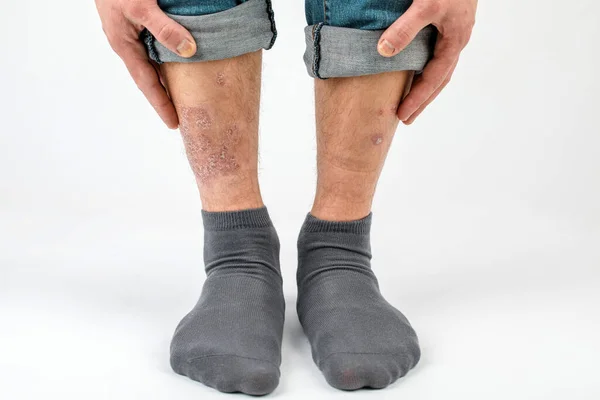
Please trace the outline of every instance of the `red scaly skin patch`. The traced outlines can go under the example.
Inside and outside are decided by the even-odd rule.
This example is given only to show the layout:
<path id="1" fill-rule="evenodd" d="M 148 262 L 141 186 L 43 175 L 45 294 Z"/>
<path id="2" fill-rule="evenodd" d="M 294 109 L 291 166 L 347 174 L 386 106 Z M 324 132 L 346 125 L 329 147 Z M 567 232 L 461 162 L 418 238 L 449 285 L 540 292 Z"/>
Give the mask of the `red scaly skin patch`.
<path id="1" fill-rule="evenodd" d="M 227 126 L 220 135 L 216 134 L 210 113 L 205 107 L 181 107 L 179 111 L 181 118 L 180 128 L 190 165 L 195 175 L 200 182 L 206 183 L 216 177 L 230 174 L 237 170 L 240 166 L 235 157 L 235 147 L 240 141 L 240 133 L 238 127 L 235 123 Z"/>

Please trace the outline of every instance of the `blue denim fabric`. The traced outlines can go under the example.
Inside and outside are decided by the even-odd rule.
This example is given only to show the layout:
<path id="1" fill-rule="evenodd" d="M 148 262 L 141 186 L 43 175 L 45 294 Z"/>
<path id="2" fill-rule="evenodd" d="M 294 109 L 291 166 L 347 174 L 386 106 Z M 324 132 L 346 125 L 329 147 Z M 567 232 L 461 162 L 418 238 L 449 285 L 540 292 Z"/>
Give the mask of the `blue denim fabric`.
<path id="1" fill-rule="evenodd" d="M 309 26 L 321 23 L 327 25 L 369 30 L 376 30 L 385 29 L 407 10 L 413 0 L 305 0 L 306 19 Z M 248 0 L 158 0 L 159 7 L 167 13 L 175 15 L 202 15 L 211 14 L 227 10 Z"/>
<path id="2" fill-rule="evenodd" d="M 432 25 L 422 30 L 406 48 L 394 57 L 386 58 L 377 53 L 377 44 L 382 33 L 411 6 L 413 0 L 305 0 L 305 14 L 308 25 L 305 29 L 306 50 L 304 60 L 310 76 L 322 79 L 333 77 L 358 76 L 383 72 L 405 70 L 421 71 L 431 56 L 437 33 Z M 196 62 L 229 58 L 261 49 L 270 49 L 274 44 L 277 34 L 271 0 L 158 0 L 159 6 L 172 18 L 190 31 L 198 46 L 198 52 L 192 58 L 182 58 L 164 47 L 146 30 L 142 36 L 150 57 L 157 62 Z"/>
<path id="3" fill-rule="evenodd" d="M 436 36 L 436 29 L 432 26 L 428 26 L 420 32 L 410 45 L 394 57 L 386 58 L 378 54 L 377 45 L 381 34 L 401 16 L 412 4 L 412 0 L 305 0 L 305 14 L 308 25 L 305 30 L 306 49 L 304 60 L 310 76 L 322 79 L 333 77 L 357 76 L 391 71 L 410 70 L 420 73 L 431 55 Z"/>
<path id="4" fill-rule="evenodd" d="M 195 55 L 189 58 L 184 58 L 172 52 L 157 41 L 149 31 L 145 30 L 141 33 L 141 38 L 145 43 L 149 57 L 158 63 L 169 62 L 195 62 L 225 59 L 234 57 L 262 49 L 271 49 L 276 39 L 277 33 L 271 0 L 158 0 L 159 5 L 168 16 L 186 28 L 192 35 L 196 42 L 198 51 Z"/>
<path id="5" fill-rule="evenodd" d="M 190 16 L 211 14 L 227 10 L 247 1 L 248 0 L 158 0 L 158 4 L 162 10 L 169 14 Z"/>
<path id="6" fill-rule="evenodd" d="M 412 3 L 412 0 L 305 0 L 305 8 L 306 18 L 308 25 L 314 25 L 322 23 L 326 25 L 366 30 L 379 30 L 386 29 L 408 9 Z"/>

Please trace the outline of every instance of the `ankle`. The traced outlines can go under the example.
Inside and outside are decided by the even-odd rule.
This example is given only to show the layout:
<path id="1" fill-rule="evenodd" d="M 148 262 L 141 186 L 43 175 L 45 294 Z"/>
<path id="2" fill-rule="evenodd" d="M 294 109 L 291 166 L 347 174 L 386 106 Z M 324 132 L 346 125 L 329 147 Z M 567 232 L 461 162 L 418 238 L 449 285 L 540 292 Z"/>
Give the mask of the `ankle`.
<path id="1" fill-rule="evenodd" d="M 365 180 L 358 176 L 333 176 L 328 179 L 321 178 L 316 192 L 311 214 L 318 218 L 325 220 L 340 221 L 351 221 L 363 218 L 370 213 L 375 190 L 375 185 Z"/>
<path id="2" fill-rule="evenodd" d="M 249 182 L 247 184 L 239 181 L 237 182 L 230 182 L 225 185 L 206 187 L 200 187 L 200 195 L 203 210 L 211 212 L 219 212 L 236 211 L 260 208 L 264 207 L 264 205 L 258 184 Z"/>
<path id="3" fill-rule="evenodd" d="M 333 221 L 346 222 L 358 220 L 363 218 L 370 214 L 371 210 L 371 199 L 366 199 L 362 201 L 351 201 L 345 198 L 326 198 L 320 197 L 322 198 L 316 198 L 310 213 L 313 216 L 319 219 L 327 221 Z"/>
<path id="4" fill-rule="evenodd" d="M 222 203 L 211 201 L 202 200 L 202 210 L 209 212 L 229 212 L 247 210 L 252 209 L 256 209 L 264 207 L 264 204 L 261 199 L 247 199 L 233 202 L 229 201 L 229 202 Z"/>

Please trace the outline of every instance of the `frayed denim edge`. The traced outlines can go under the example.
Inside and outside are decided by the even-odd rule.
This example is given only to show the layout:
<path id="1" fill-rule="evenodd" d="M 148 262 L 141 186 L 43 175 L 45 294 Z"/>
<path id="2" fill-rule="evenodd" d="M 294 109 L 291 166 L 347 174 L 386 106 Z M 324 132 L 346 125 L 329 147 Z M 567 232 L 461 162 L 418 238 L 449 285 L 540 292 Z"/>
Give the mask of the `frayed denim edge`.
<path id="1" fill-rule="evenodd" d="M 313 35 L 313 42 L 314 46 L 313 53 L 313 64 L 312 68 L 314 76 L 320 79 L 325 79 L 320 76 L 319 72 L 320 54 L 321 50 L 320 43 L 320 32 L 325 23 L 318 23 L 314 28 L 312 33 Z"/>
<path id="2" fill-rule="evenodd" d="M 155 47 L 155 38 L 145 27 L 140 34 L 140 39 L 146 46 L 148 53 L 150 59 L 154 61 L 159 65 L 163 63 L 161 60 Z"/>
<path id="3" fill-rule="evenodd" d="M 275 43 L 277 36 L 277 32 L 274 13 L 271 0 L 266 0 L 267 12 L 271 24 L 271 28 L 273 35 L 273 36 L 269 45 L 266 49 L 267 50 L 271 49 Z"/>

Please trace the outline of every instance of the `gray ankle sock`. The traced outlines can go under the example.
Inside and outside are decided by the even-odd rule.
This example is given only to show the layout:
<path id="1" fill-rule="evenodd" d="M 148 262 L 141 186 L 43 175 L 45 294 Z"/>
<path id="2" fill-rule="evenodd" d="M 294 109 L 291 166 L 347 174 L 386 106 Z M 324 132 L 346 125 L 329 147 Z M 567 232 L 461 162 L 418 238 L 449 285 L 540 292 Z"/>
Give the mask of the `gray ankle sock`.
<path id="1" fill-rule="evenodd" d="M 171 364 L 174 371 L 223 392 L 241 392 L 253 395 L 262 395 L 272 392 L 278 384 L 280 375 L 281 347 L 285 308 L 279 262 L 279 240 L 266 208 L 262 208 L 230 212 L 202 212 L 205 231 L 204 240 L 204 257 L 207 276 L 199 301 L 189 314 L 185 316 L 176 329 L 171 345 Z"/>
<path id="2" fill-rule="evenodd" d="M 403 314 L 388 303 L 381 295 L 377 280 L 371 269 L 370 236 L 371 214 L 361 220 L 345 222 L 323 221 L 308 213 L 298 239 L 299 264 L 297 273 L 298 293 L 297 309 L 300 322 L 310 342 L 313 359 L 330 385 L 339 389 L 352 390 L 364 387 L 384 388 L 404 375 L 419 362 L 420 351 L 416 334 Z"/>

